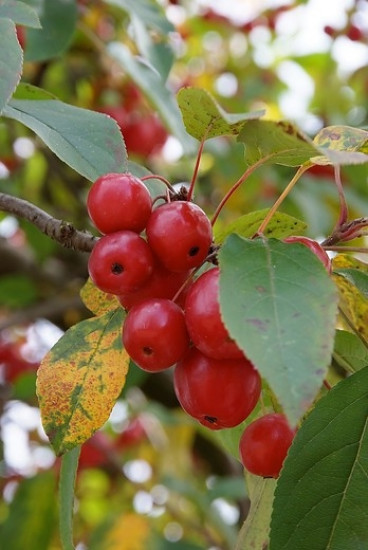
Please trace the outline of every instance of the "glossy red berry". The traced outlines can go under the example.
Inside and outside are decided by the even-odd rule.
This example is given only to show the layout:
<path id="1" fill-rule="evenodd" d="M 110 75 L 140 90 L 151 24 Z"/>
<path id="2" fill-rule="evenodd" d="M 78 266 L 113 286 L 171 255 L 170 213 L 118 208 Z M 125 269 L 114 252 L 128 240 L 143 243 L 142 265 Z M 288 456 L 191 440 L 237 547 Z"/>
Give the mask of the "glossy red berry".
<path id="1" fill-rule="evenodd" d="M 295 435 L 295 430 L 290 427 L 286 417 L 282 414 L 278 413 L 271 413 L 257 419 L 246 427 L 241 437 L 239 444 L 239 448 L 241 460 L 245 468 L 251 473 L 259 476 L 276 478 L 278 477 L 289 448 Z"/>
<path id="2" fill-rule="evenodd" d="M 329 273 L 331 270 L 331 260 L 326 252 L 318 242 L 310 238 L 303 236 L 291 236 L 284 239 L 284 242 L 289 243 L 300 243 L 308 247 L 320 260 L 323 264 Z"/>
<path id="3" fill-rule="evenodd" d="M 174 375 L 174 386 L 176 395 L 183 409 L 191 416 L 195 418 L 203 425 L 214 430 L 236 426 L 246 419 L 254 408 L 259 398 L 261 389 L 261 380 L 258 372 L 247 359 L 227 360 L 217 360 L 206 356 L 195 348 L 191 348 L 181 361 L 176 365 Z"/>
<path id="4" fill-rule="evenodd" d="M 123 343 L 126 350 L 133 361 L 144 370 L 151 372 L 157 372 L 169 368 L 182 358 L 189 347 L 189 337 L 187 333 L 183 312 L 180 307 L 170 300 L 164 299 L 150 299 L 131 308 L 125 320 L 123 328 Z"/>
<path id="5" fill-rule="evenodd" d="M 96 286 L 104 292 L 118 295 L 127 292 L 132 291 L 138 288 L 146 282 L 152 273 L 154 262 L 152 254 L 147 242 L 136 233 L 131 231 L 121 231 L 109 234 L 102 237 L 98 240 L 91 253 L 88 264 L 89 275 Z"/>
<path id="6" fill-rule="evenodd" d="M 155 260 L 154 266 L 152 274 L 145 284 L 138 289 L 118 296 L 119 301 L 124 308 L 128 310 L 133 306 L 148 299 L 155 298 L 160 298 L 173 299 L 177 293 L 189 276 L 190 271 L 186 271 L 175 273 L 168 270 L 159 262 Z M 184 289 L 180 294 L 176 302 L 180 306 L 184 305 L 185 297 L 187 291 Z"/>
<path id="7" fill-rule="evenodd" d="M 204 354 L 217 359 L 236 359 L 244 357 L 243 352 L 231 338 L 221 318 L 219 300 L 219 277 L 220 273 L 219 268 L 213 268 L 202 274 L 189 288 L 185 303 L 185 318 L 189 334 L 194 345 Z"/>
<path id="8" fill-rule="evenodd" d="M 152 202 L 150 194 L 148 190 L 142 181 L 129 173 L 110 173 L 102 176 L 96 180 L 90 189 L 87 199 L 87 207 L 90 218 L 101 233 L 107 234 L 122 230 L 130 230 L 140 233 L 145 227 L 152 210 Z"/>
<path id="9" fill-rule="evenodd" d="M 166 130 L 158 117 L 154 114 L 139 115 L 138 113 L 132 113 L 130 116 L 122 126 L 122 131 L 127 149 L 128 153 L 143 156 L 150 156 L 160 151 L 167 140 L 168 135 Z"/>
<path id="10" fill-rule="evenodd" d="M 202 209 L 195 204 L 187 201 L 174 201 L 160 206 L 153 211 L 148 221 L 146 230 L 148 242 L 154 252 L 166 268 L 175 272 L 185 271 L 201 265 L 207 256 L 212 240 L 212 227 L 208 218 Z"/>

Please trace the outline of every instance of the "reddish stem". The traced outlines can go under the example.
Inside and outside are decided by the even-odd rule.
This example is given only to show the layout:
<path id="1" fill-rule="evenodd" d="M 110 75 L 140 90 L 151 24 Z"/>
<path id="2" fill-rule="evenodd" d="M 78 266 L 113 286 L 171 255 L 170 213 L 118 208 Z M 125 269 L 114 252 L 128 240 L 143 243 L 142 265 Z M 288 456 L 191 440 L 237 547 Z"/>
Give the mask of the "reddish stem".
<path id="1" fill-rule="evenodd" d="M 140 177 L 141 181 L 143 181 L 151 179 L 156 179 L 163 182 L 166 186 L 171 192 L 175 193 L 175 191 L 171 184 L 167 179 L 162 176 L 158 175 L 157 175 L 152 174 L 148 175 Z"/>
<path id="2" fill-rule="evenodd" d="M 214 214 L 211 220 L 211 225 L 214 225 L 221 211 L 225 204 L 233 194 L 242 184 L 256 169 L 267 161 L 271 155 L 267 155 L 269 156 L 264 157 L 249 167 L 225 195 L 221 201 L 216 209 Z"/>
<path id="3" fill-rule="evenodd" d="M 323 385 L 329 390 L 333 389 L 332 388 L 332 386 L 326 381 L 328 380 L 323 380 Z"/>
<path id="4" fill-rule="evenodd" d="M 176 293 L 172 299 L 173 302 L 175 302 L 183 291 L 188 285 L 192 280 L 195 274 L 199 268 L 197 268 L 192 271 L 184 282 Z"/>
<path id="5" fill-rule="evenodd" d="M 292 179 L 270 209 L 267 214 L 265 218 L 259 227 L 256 235 L 262 235 L 265 229 L 275 213 L 280 205 L 290 192 L 305 171 L 306 171 L 310 168 L 310 164 L 300 166 Z"/>
<path id="6" fill-rule="evenodd" d="M 197 177 L 204 146 L 206 138 L 208 132 L 206 132 L 200 143 L 200 145 L 198 151 L 195 165 L 190 185 L 188 192 L 187 199 L 188 201 L 192 200 L 192 198 Z"/>

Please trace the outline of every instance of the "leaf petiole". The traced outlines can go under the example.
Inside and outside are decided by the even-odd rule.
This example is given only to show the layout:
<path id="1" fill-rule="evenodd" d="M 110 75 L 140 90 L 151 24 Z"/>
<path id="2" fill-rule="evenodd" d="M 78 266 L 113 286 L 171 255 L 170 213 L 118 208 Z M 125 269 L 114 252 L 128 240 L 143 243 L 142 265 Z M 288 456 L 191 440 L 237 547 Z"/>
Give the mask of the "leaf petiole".
<path id="1" fill-rule="evenodd" d="M 74 492 L 77 469 L 81 447 L 77 446 L 63 455 L 61 465 L 59 485 L 59 516 L 60 534 L 62 550 L 73 550 L 75 549 L 73 541 L 73 519 L 74 497 Z"/>
<path id="2" fill-rule="evenodd" d="M 256 235 L 262 235 L 268 224 L 278 208 L 293 188 L 297 182 L 303 174 L 305 172 L 312 166 L 309 162 L 299 167 L 299 168 L 292 179 L 278 198 L 268 212 L 266 216 L 261 224 L 258 229 Z"/>

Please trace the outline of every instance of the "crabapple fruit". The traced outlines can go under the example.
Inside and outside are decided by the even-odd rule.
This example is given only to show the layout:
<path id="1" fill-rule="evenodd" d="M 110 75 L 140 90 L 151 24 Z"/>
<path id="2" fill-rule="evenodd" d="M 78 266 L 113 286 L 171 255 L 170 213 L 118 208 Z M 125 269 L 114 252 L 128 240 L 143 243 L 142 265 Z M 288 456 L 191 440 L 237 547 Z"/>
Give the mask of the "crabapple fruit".
<path id="1" fill-rule="evenodd" d="M 236 426 L 246 419 L 256 405 L 261 391 L 261 379 L 258 372 L 246 358 L 217 360 L 206 356 L 193 346 L 176 365 L 174 373 L 174 387 L 176 395 L 181 406 L 189 415 L 195 418 L 203 425 L 214 430 Z"/>
<path id="2" fill-rule="evenodd" d="M 175 272 L 185 271 L 201 265 L 207 256 L 212 240 L 212 226 L 204 211 L 194 203 L 187 201 L 174 201 L 158 207 L 153 211 L 148 221 L 146 230 L 148 242 L 153 251 L 166 268 Z"/>
<path id="3" fill-rule="evenodd" d="M 130 230 L 139 233 L 144 229 L 151 214 L 152 206 L 152 200 L 149 191 L 142 181 L 129 173 L 108 173 L 98 178 L 90 188 L 87 198 L 87 207 L 89 215 L 94 224 L 101 233 L 107 234 L 122 230 Z"/>
<path id="4" fill-rule="evenodd" d="M 239 448 L 241 460 L 244 466 L 249 472 L 259 476 L 276 478 L 278 477 L 289 448 L 295 435 L 295 430 L 291 428 L 285 415 L 278 413 L 270 413 L 255 420 L 246 427 L 241 437 L 239 444 Z"/>
<path id="5" fill-rule="evenodd" d="M 88 265 L 89 274 L 92 280 L 97 287 L 104 292 L 119 295 L 136 289 L 146 282 L 152 273 L 154 262 L 152 253 L 146 241 L 136 233 L 131 231 L 121 231 L 105 235 L 98 240 L 93 249 L 90 255 Z"/>
<path id="6" fill-rule="evenodd" d="M 219 277 L 220 273 L 219 268 L 216 267 L 207 271 L 198 277 L 194 283 L 189 287 L 185 302 L 185 318 L 189 334 L 194 345 L 203 353 L 208 356 L 218 359 L 238 359 L 244 357 L 244 353 L 231 338 L 222 320 L 220 312 L 219 295 Z"/>
<path id="7" fill-rule="evenodd" d="M 169 368 L 182 358 L 189 347 L 189 337 L 186 329 L 183 311 L 180 307 L 170 300 L 166 299 L 152 299 L 140 303 L 130 309 L 124 323 L 123 330 L 123 344 L 131 359 L 142 369 L 151 372 L 157 372 Z"/>

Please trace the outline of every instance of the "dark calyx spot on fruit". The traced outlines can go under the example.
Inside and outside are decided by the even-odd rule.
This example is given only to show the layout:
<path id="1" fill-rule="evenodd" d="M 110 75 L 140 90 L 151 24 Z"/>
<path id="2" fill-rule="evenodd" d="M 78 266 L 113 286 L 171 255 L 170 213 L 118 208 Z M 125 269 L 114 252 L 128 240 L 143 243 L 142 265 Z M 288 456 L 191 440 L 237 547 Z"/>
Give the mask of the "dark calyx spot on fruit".
<path id="1" fill-rule="evenodd" d="M 121 264 L 117 263 L 113 263 L 111 267 L 111 272 L 116 275 L 123 273 L 124 269 L 124 268 Z"/>
<path id="2" fill-rule="evenodd" d="M 198 254 L 198 253 L 200 249 L 200 247 L 198 246 L 194 246 L 190 248 L 189 253 L 188 251 L 189 256 L 193 257 Z"/>
<path id="3" fill-rule="evenodd" d="M 143 349 L 143 353 L 148 356 L 152 355 L 153 354 L 153 350 L 152 348 L 148 346 L 144 346 Z"/>
<path id="4" fill-rule="evenodd" d="M 210 416 L 206 416 L 204 417 L 205 421 L 206 421 L 211 424 L 216 424 L 217 422 L 217 418 L 215 417 Z"/>

